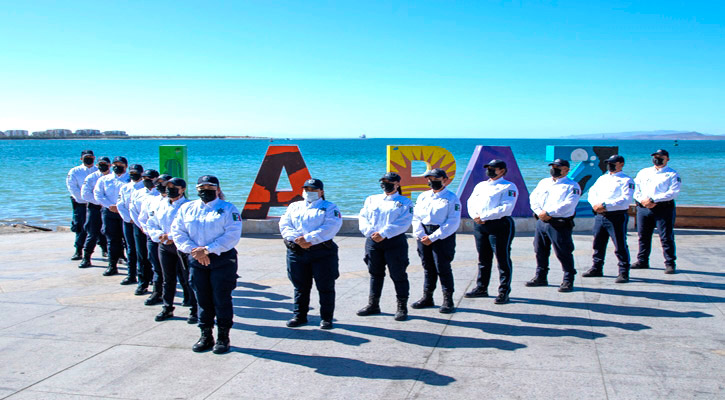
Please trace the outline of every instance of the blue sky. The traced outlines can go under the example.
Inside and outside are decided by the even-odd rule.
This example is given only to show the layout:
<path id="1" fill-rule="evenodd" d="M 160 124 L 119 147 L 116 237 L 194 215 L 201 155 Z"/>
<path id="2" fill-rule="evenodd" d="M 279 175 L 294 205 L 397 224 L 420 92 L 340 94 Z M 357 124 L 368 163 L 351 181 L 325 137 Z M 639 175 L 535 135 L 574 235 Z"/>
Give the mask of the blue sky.
<path id="1" fill-rule="evenodd" d="M 67 128 L 121 129 L 133 134 L 242 134 L 283 137 L 354 137 L 364 133 L 371 137 L 548 137 L 590 133 L 664 129 L 693 130 L 713 134 L 725 134 L 725 2 L 717 1 L 452 1 L 430 2 L 322 1 L 196 2 L 174 1 L 0 1 L 0 130 Z"/>

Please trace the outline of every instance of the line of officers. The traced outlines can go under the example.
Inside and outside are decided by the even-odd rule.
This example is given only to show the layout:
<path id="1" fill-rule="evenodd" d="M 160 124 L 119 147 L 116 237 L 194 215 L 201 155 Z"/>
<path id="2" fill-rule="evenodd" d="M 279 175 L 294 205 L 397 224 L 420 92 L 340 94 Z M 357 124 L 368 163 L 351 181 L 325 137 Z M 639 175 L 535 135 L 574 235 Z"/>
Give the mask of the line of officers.
<path id="1" fill-rule="evenodd" d="M 98 231 L 103 230 L 109 244 L 109 263 L 104 275 L 115 275 L 125 239 L 129 271 L 122 284 L 138 283 L 136 294 L 144 294 L 152 283 L 154 291 L 145 304 L 165 304 L 157 320 L 172 318 L 177 277 L 184 291 L 184 303 L 192 307 L 188 323 L 198 323 L 203 334 L 192 350 L 222 353 L 229 350 L 229 334 L 233 315 L 231 297 L 237 278 L 237 256 L 234 248 L 241 235 L 241 219 L 237 208 L 224 200 L 217 177 L 206 175 L 197 180 L 198 201 L 187 201 L 185 196 L 186 182 L 133 164 L 127 174 L 125 158 L 101 158 L 95 171 L 93 152 L 86 150 L 81 155 L 83 164 L 70 170 L 67 181 L 74 208 L 74 230 L 77 234 L 75 258 L 82 259 L 81 268 L 89 266 Z M 401 193 L 401 177 L 392 171 L 379 178 L 382 193 L 367 197 L 359 215 L 359 229 L 366 238 L 364 259 L 370 275 L 369 302 L 356 313 L 360 316 L 381 314 L 380 300 L 387 270 L 394 285 L 398 303 L 394 319 L 401 322 L 408 318 L 409 283 L 406 271 L 409 264 L 406 232 L 411 226 L 424 270 L 423 296 L 410 305 L 416 309 L 435 307 L 433 294 L 440 280 L 443 296 L 439 312 L 454 313 L 454 282 L 451 265 L 455 255 L 456 232 L 460 224 L 461 204 L 457 196 L 446 188 L 450 181 L 444 169 L 432 169 L 424 174 L 431 189 L 420 194 L 415 204 Z M 581 276 L 601 278 L 607 244 L 611 237 L 619 264 L 617 283 L 629 282 L 629 269 L 649 268 L 652 234 L 657 226 L 665 258 L 665 273 L 675 273 L 674 202 L 682 182 L 677 172 L 667 166 L 670 154 L 661 148 L 651 155 L 653 166 L 640 171 L 634 180 L 623 173 L 624 157 L 615 154 L 605 161 L 608 169 L 589 190 L 588 200 L 595 213 L 592 266 Z M 335 281 L 339 276 L 338 247 L 333 239 L 342 226 L 342 214 L 335 204 L 325 199 L 324 182 L 314 178 L 304 182 L 303 200 L 292 203 L 278 222 L 286 248 L 287 274 L 294 287 L 294 310 L 287 327 L 307 325 L 312 282 L 319 292 L 321 329 L 332 329 L 335 304 Z M 520 193 L 515 184 L 505 179 L 507 167 L 503 160 L 492 160 L 484 166 L 488 179 L 476 185 L 466 205 L 474 224 L 474 237 L 478 255 L 477 285 L 464 296 L 470 298 L 487 297 L 494 256 L 499 270 L 499 287 L 494 304 L 508 304 L 512 278 L 511 245 L 516 233 L 512 215 Z M 572 292 L 575 278 L 573 232 L 576 207 L 582 194 L 579 185 L 568 177 L 570 162 L 559 158 L 548 164 L 551 177 L 541 180 L 529 198 L 536 221 L 534 244 L 537 267 L 535 275 L 525 286 L 548 286 L 549 256 L 552 246 L 564 272 L 559 292 Z M 639 240 L 638 261 L 631 265 L 626 238 L 629 204 L 635 199 Z M 101 223 L 92 222 L 96 207 L 100 209 Z M 215 317 L 219 336 L 215 343 L 212 333 Z M 85 213 L 85 226 L 82 222 L 80 209 Z M 85 196 L 92 186 L 93 197 Z M 108 172 L 108 164 L 112 164 L 113 175 Z"/>

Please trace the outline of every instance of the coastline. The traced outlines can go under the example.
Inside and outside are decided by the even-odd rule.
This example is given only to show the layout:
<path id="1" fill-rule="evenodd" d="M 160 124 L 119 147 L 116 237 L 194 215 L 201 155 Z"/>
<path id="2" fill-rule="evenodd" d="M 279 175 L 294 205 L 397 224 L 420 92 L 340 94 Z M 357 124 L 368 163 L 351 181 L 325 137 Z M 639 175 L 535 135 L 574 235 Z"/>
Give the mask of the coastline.
<path id="1" fill-rule="evenodd" d="M 195 140 L 202 139 L 240 139 L 244 140 L 248 139 L 255 140 L 261 140 L 274 139 L 270 137 L 242 136 L 178 136 L 174 135 L 170 136 L 158 135 L 147 136 L 92 136 L 70 137 L 34 137 L 30 136 L 24 137 L 0 137 L 0 140 L 124 140 L 163 139 L 186 140 L 191 139 Z M 281 141 L 286 139 L 277 139 Z"/>

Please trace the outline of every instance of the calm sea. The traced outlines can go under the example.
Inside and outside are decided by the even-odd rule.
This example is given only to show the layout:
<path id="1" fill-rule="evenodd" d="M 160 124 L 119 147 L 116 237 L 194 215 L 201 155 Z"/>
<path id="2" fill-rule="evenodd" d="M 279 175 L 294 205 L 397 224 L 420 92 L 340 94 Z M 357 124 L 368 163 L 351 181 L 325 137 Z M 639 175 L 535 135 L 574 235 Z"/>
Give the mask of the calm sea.
<path id="1" fill-rule="evenodd" d="M 0 140 L 0 174 L 6 182 L 0 189 L 0 223 L 20 222 L 51 227 L 70 224 L 71 210 L 69 195 L 65 187 L 65 178 L 68 170 L 79 163 L 80 150 L 93 149 L 97 156 L 124 156 L 132 163 L 140 163 L 146 168 L 158 169 L 158 146 L 164 144 L 183 144 L 188 147 L 189 173 L 192 180 L 205 173 L 218 176 L 228 199 L 242 209 L 268 145 L 298 145 L 312 176 L 324 180 L 327 199 L 336 203 L 345 215 L 357 214 L 366 196 L 380 191 L 377 179 L 386 171 L 386 145 L 437 145 L 448 149 L 456 157 L 458 176 L 450 187 L 455 191 L 476 145 L 511 146 L 530 191 L 548 173 L 545 151 L 547 145 L 616 145 L 627 160 L 625 171 L 633 177 L 639 169 L 651 165 L 649 154 L 660 147 L 669 150 L 672 160 L 670 165 L 682 175 L 683 187 L 678 204 L 725 205 L 725 192 L 719 184 L 725 175 L 725 141 L 680 141 L 676 147 L 673 141 L 594 141 L 539 139 L 381 139 L 275 140 L 273 144 L 266 140 L 164 140 L 144 140 Z M 289 183 L 282 178 L 279 189 L 289 189 Z M 271 215 L 280 215 L 283 209 L 273 209 Z M 425 168 L 421 162 L 417 167 L 422 175 Z"/>

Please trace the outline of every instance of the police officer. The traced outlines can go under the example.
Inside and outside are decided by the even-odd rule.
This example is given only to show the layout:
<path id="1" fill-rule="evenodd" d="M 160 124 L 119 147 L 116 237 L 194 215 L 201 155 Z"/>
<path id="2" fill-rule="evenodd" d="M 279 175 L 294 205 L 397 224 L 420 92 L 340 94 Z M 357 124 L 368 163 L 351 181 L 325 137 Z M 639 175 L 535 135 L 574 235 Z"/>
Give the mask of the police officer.
<path id="1" fill-rule="evenodd" d="M 180 284 L 185 291 L 190 292 L 188 276 L 188 255 L 180 252 L 169 235 L 173 221 L 181 206 L 187 202 L 185 195 L 186 183 L 182 178 L 173 178 L 165 183 L 167 196 L 164 200 L 160 201 L 154 215 L 150 216 L 147 222 L 149 236 L 160 243 L 159 250 L 159 259 L 163 275 L 163 310 L 156 316 L 155 321 L 162 321 L 173 317 L 174 308 L 173 303 L 176 292 L 177 275 L 181 275 Z M 191 308 L 187 323 L 194 324 L 198 323 L 197 310 L 197 304 L 192 293 L 189 300 Z"/>
<path id="2" fill-rule="evenodd" d="M 103 206 L 102 213 L 102 218 L 109 249 L 109 255 L 108 266 L 102 275 L 107 276 L 118 274 L 117 264 L 123 253 L 123 221 L 118 212 L 116 205 L 121 187 L 131 180 L 126 170 L 128 163 L 125 157 L 118 156 L 114 158 L 112 165 L 112 173 L 99 178 L 94 190 L 94 199 Z"/>
<path id="3" fill-rule="evenodd" d="M 676 171 L 667 165 L 670 160 L 668 150 L 660 149 L 651 154 L 654 166 L 640 170 L 634 181 L 636 186 L 634 196 L 637 206 L 637 224 L 639 240 L 639 250 L 636 261 L 630 268 L 635 269 L 642 269 L 649 268 L 649 258 L 651 251 L 651 243 L 654 227 L 658 230 L 665 260 L 665 274 L 674 274 L 676 263 L 674 232 L 675 212 L 676 214 L 675 199 L 680 191 L 681 179 Z"/>
<path id="4" fill-rule="evenodd" d="M 313 278 L 319 294 L 320 303 L 321 329 L 331 329 L 335 305 L 335 281 L 339 276 L 339 267 L 338 248 L 333 239 L 342 226 L 342 216 L 336 205 L 324 199 L 324 183 L 318 179 L 309 179 L 304 183 L 302 196 L 304 200 L 291 203 L 279 222 L 280 232 L 287 247 L 287 274 L 294 287 L 294 315 L 286 324 L 290 327 L 296 327 L 306 324 Z"/>
<path id="5" fill-rule="evenodd" d="M 110 159 L 107 157 L 99 157 L 97 164 L 98 170 L 90 174 L 85 179 L 81 191 L 82 198 L 87 202 L 87 207 L 86 222 L 84 228 L 87 235 L 83 248 L 83 259 L 78 268 L 87 268 L 91 266 L 91 257 L 98 243 L 102 250 L 102 256 L 107 258 L 107 244 L 105 235 L 103 234 L 102 211 L 102 205 L 94 198 L 94 189 L 100 177 L 110 174 Z"/>
<path id="6" fill-rule="evenodd" d="M 407 319 L 407 303 L 409 296 L 409 283 L 406 269 L 409 264 L 408 253 L 408 245 L 405 233 L 411 225 L 413 214 L 413 206 L 411 200 L 402 195 L 400 187 L 401 176 L 393 172 L 388 172 L 379 180 L 384 193 L 370 196 L 366 199 L 364 205 L 359 214 L 359 229 L 366 238 L 364 262 L 366 262 L 370 275 L 370 291 L 368 304 L 356 313 L 360 316 L 375 315 L 381 312 L 379 302 L 384 282 L 386 264 L 395 286 L 397 301 L 397 309 L 394 319 L 400 322 Z"/>
<path id="7" fill-rule="evenodd" d="M 529 287 L 548 286 L 549 259 L 552 245 L 556 256 L 560 262 L 564 273 L 563 280 L 559 288 L 559 292 L 572 292 L 576 273 L 573 254 L 574 248 L 572 233 L 577 205 L 581 196 L 581 190 L 579 184 L 567 177 L 571 166 L 567 160 L 557 159 L 549 164 L 551 177 L 541 180 L 530 196 L 530 203 L 536 222 L 534 241 L 534 247 L 537 263 L 536 276 L 525 284 Z"/>
<path id="8" fill-rule="evenodd" d="M 596 214 L 594 222 L 593 259 L 593 265 L 589 270 L 582 274 L 583 277 L 602 277 L 607 244 L 611 236 L 615 249 L 615 254 L 618 260 L 619 273 L 614 283 L 625 283 L 629 281 L 630 256 L 626 238 L 627 223 L 629 219 L 628 209 L 633 197 L 635 186 L 634 181 L 622 171 L 625 161 L 622 155 L 614 155 L 606 160 L 608 172 L 598 178 L 588 193 L 588 200 Z"/>
<path id="9" fill-rule="evenodd" d="M 162 174 L 154 180 L 155 189 L 159 196 L 148 195 L 143 198 L 138 217 L 138 221 L 142 228 L 147 234 L 147 248 L 149 260 L 153 270 L 153 292 L 147 299 L 144 304 L 148 306 L 151 306 L 163 303 L 163 292 L 164 280 L 159 257 L 159 240 L 154 240 L 149 234 L 148 219 L 155 214 L 156 210 L 159 206 L 166 198 L 167 195 L 165 183 L 172 178 L 169 174 Z"/>
<path id="10" fill-rule="evenodd" d="M 92 150 L 83 150 L 80 157 L 81 165 L 71 168 L 67 174 L 66 185 L 70 195 L 73 209 L 71 229 L 76 235 L 74 244 L 75 252 L 70 260 L 76 261 L 82 259 L 83 246 L 85 242 L 87 234 L 84 228 L 87 210 L 87 201 L 82 198 L 81 189 L 86 176 L 98 170 L 94 165 L 95 156 Z"/>
<path id="11" fill-rule="evenodd" d="M 456 232 L 460 225 L 461 206 L 457 196 L 446 188 L 450 181 L 445 170 L 434 168 L 422 175 L 428 180 L 428 185 L 431 189 L 420 194 L 415 204 L 412 223 L 414 236 L 417 240 L 417 250 L 422 262 L 425 277 L 422 298 L 411 305 L 412 308 L 419 309 L 434 306 L 433 295 L 438 279 L 440 279 L 443 295 L 443 302 L 439 312 L 444 313 L 452 313 L 454 309 L 453 297 L 454 287 L 454 281 L 451 266 L 455 254 L 456 238 Z"/>
<path id="12" fill-rule="evenodd" d="M 174 220 L 169 238 L 174 241 L 179 250 L 189 255 L 188 259 L 191 269 L 191 283 L 198 302 L 201 337 L 192 349 L 197 353 L 212 348 L 217 355 L 229 351 L 229 331 L 233 324 L 233 316 L 232 291 L 236 288 L 237 270 L 237 252 L 234 247 L 240 239 L 242 228 L 241 217 L 237 208 L 232 204 L 218 198 L 220 191 L 219 181 L 215 176 L 205 175 L 197 180 L 197 189 L 200 200 L 191 201 L 183 205 Z M 215 344 L 212 332 L 215 316 L 218 329 L 218 336 Z"/>
<path id="13" fill-rule="evenodd" d="M 488 287 L 495 253 L 499 271 L 500 282 L 498 294 L 495 300 L 495 304 L 508 304 L 511 289 L 512 271 L 512 264 L 510 254 L 512 241 L 515 235 L 515 225 L 511 216 L 518 197 L 518 190 L 515 184 L 503 178 L 507 172 L 507 165 L 503 160 L 494 159 L 484 166 L 489 179 L 477 184 L 467 202 L 468 211 L 474 222 L 474 236 L 479 259 L 478 268 L 477 286 L 464 295 L 469 298 L 488 296 Z"/>
<path id="14" fill-rule="evenodd" d="M 139 164 L 133 164 L 129 169 L 130 182 L 122 186 L 119 192 L 119 197 L 116 204 L 118 212 L 123 220 L 123 235 L 126 246 L 128 261 L 127 276 L 122 280 L 121 285 L 129 285 L 137 283 L 137 271 L 138 267 L 137 260 L 137 253 L 134 234 L 134 224 L 131 218 L 130 211 L 130 206 L 132 194 L 143 187 L 142 176 L 143 170 L 143 166 Z"/>
<path id="15" fill-rule="evenodd" d="M 137 268 L 138 284 L 134 294 L 139 296 L 147 293 L 147 289 L 153 278 L 153 268 L 149 260 L 148 245 L 148 238 L 139 220 L 139 215 L 141 208 L 146 196 L 158 196 L 159 194 L 154 185 L 154 180 L 159 177 L 159 172 L 153 169 L 147 169 L 142 174 L 142 188 L 132 192 L 129 207 L 129 214 L 133 224 L 133 229 L 137 258 Z"/>

